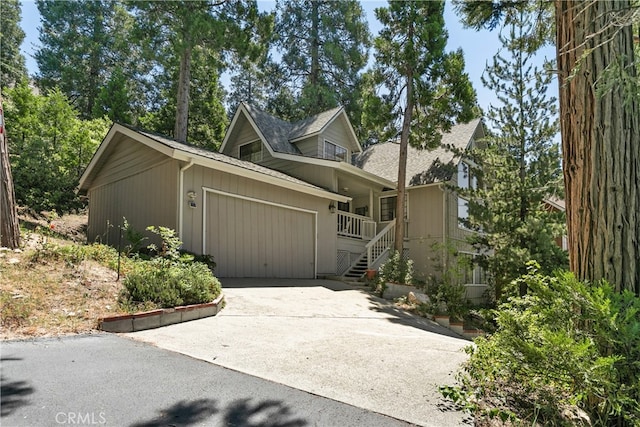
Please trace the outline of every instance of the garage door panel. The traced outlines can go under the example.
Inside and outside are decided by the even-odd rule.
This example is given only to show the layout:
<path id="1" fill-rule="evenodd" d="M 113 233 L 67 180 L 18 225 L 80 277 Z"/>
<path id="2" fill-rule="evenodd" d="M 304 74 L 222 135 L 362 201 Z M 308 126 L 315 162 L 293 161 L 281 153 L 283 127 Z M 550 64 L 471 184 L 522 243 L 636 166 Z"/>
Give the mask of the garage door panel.
<path id="1" fill-rule="evenodd" d="M 213 256 L 217 264 L 217 275 L 221 277 L 296 277 L 313 278 L 315 274 L 315 215 L 310 212 L 298 210 L 294 208 L 209 191 L 206 201 L 207 211 L 205 233 L 206 251 Z"/>

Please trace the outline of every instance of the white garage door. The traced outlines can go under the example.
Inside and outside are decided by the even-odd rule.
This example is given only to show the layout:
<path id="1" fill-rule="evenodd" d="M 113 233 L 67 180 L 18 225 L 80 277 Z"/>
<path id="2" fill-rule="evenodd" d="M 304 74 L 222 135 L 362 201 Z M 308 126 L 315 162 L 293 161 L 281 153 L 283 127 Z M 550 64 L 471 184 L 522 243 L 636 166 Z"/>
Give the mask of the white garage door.
<path id="1" fill-rule="evenodd" d="M 264 201 L 206 189 L 206 197 L 204 235 L 206 253 L 212 255 L 217 265 L 215 274 L 220 277 L 265 277 L 288 278 L 315 278 L 316 220 L 314 212 Z"/>

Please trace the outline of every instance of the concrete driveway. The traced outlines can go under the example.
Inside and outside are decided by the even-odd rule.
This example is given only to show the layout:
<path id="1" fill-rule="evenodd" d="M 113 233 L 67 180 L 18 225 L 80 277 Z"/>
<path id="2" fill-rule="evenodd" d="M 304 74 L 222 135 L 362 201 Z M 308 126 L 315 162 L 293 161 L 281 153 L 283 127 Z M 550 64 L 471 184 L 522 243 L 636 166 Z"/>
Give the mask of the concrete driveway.
<path id="1" fill-rule="evenodd" d="M 217 316 L 156 329 L 126 334 L 130 337 L 222 366 L 419 425 L 430 426 L 458 426 L 467 422 L 461 413 L 452 411 L 438 393 L 437 385 L 454 384 L 455 372 L 466 357 L 462 350 L 469 342 L 431 321 L 410 315 L 397 309 L 389 302 L 374 296 L 365 289 L 333 281 L 306 280 L 222 279 L 227 305 Z"/>

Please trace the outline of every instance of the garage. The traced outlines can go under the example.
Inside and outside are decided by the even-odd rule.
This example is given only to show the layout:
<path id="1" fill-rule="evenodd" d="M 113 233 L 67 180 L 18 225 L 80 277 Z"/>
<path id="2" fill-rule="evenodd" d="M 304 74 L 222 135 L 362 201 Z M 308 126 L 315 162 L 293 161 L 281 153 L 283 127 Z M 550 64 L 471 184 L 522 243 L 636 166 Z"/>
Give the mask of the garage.
<path id="1" fill-rule="evenodd" d="M 212 255 L 217 264 L 216 276 L 223 277 L 316 278 L 316 212 L 265 200 L 232 194 L 209 188 L 203 188 L 205 195 L 205 203 L 203 207 L 203 240 L 205 252 Z"/>

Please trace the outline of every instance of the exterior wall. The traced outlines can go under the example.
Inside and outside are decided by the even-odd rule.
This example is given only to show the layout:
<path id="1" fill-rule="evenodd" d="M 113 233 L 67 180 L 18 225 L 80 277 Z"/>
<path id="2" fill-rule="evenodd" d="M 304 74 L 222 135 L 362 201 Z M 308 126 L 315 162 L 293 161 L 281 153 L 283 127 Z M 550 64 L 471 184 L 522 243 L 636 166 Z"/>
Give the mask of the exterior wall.
<path id="1" fill-rule="evenodd" d="M 444 219 L 445 215 L 444 192 L 438 185 L 408 189 L 408 216 L 409 220 L 407 232 L 409 256 L 414 262 L 415 274 L 424 279 L 431 275 L 437 275 L 439 259 L 441 258 L 441 252 L 434 252 L 434 244 L 443 244 L 445 237 L 445 228 Z"/>
<path id="2" fill-rule="evenodd" d="M 124 216 L 135 230 L 144 231 L 146 227 L 151 225 L 168 227 L 175 230 L 177 226 L 177 213 L 176 204 L 179 166 L 177 162 L 163 156 L 164 160 L 151 167 L 117 180 L 97 186 L 92 186 L 88 192 L 89 200 L 89 208 L 88 241 L 92 242 L 98 240 L 114 246 L 118 244 L 118 226 L 122 225 Z M 152 156 L 151 150 L 139 144 L 134 144 L 144 149 L 139 155 L 144 162 L 146 153 Z M 99 176 L 99 182 L 103 182 L 105 177 Z M 118 165 L 113 165 L 116 170 Z"/>
<path id="3" fill-rule="evenodd" d="M 316 165 L 300 163 L 289 162 L 290 169 L 286 173 L 297 178 L 328 190 L 336 192 L 338 191 L 337 186 L 336 174 L 334 170 L 329 168 Z"/>
<path id="4" fill-rule="evenodd" d="M 224 149 L 223 153 L 231 157 L 239 158 L 239 147 L 245 144 L 259 139 L 258 135 L 244 115 L 241 115 L 238 119 L 233 129 L 227 144 Z M 263 156 L 267 149 L 263 147 Z"/>
<path id="5" fill-rule="evenodd" d="M 317 274 L 335 275 L 336 265 L 337 239 L 336 230 L 336 215 L 330 213 L 328 208 L 329 200 L 301 193 L 284 188 L 242 177 L 195 165 L 184 172 L 184 193 L 191 191 L 196 192 L 196 208 L 188 208 L 186 196 L 184 200 L 183 233 L 181 237 L 185 244 L 185 249 L 197 253 L 202 253 L 203 212 L 202 203 L 204 195 L 203 187 L 248 197 L 300 208 L 317 211 Z M 249 234 L 240 238 L 252 238 Z M 254 224 L 263 227 L 269 224 Z"/>
<path id="6" fill-rule="evenodd" d="M 304 156 L 318 158 L 323 158 L 323 148 L 322 139 L 316 135 L 311 137 L 295 142 L 295 144 Z"/>
<path id="7" fill-rule="evenodd" d="M 96 187 L 117 181 L 131 176 L 153 167 L 159 163 L 168 159 L 165 155 L 142 144 L 134 141 L 126 136 L 120 135 L 117 140 L 112 140 L 110 153 L 102 163 L 99 175 L 92 181 L 91 186 Z"/>
<path id="8" fill-rule="evenodd" d="M 353 142 L 353 138 L 341 117 L 337 117 L 325 130 L 321 135 L 321 139 L 320 143 L 323 144 L 325 139 L 332 143 L 340 145 L 347 149 L 348 152 L 347 161 L 349 161 L 353 152 L 356 148 Z M 323 150 L 323 146 L 320 146 L 321 150 Z M 321 155 L 322 151 L 320 151 Z"/>

